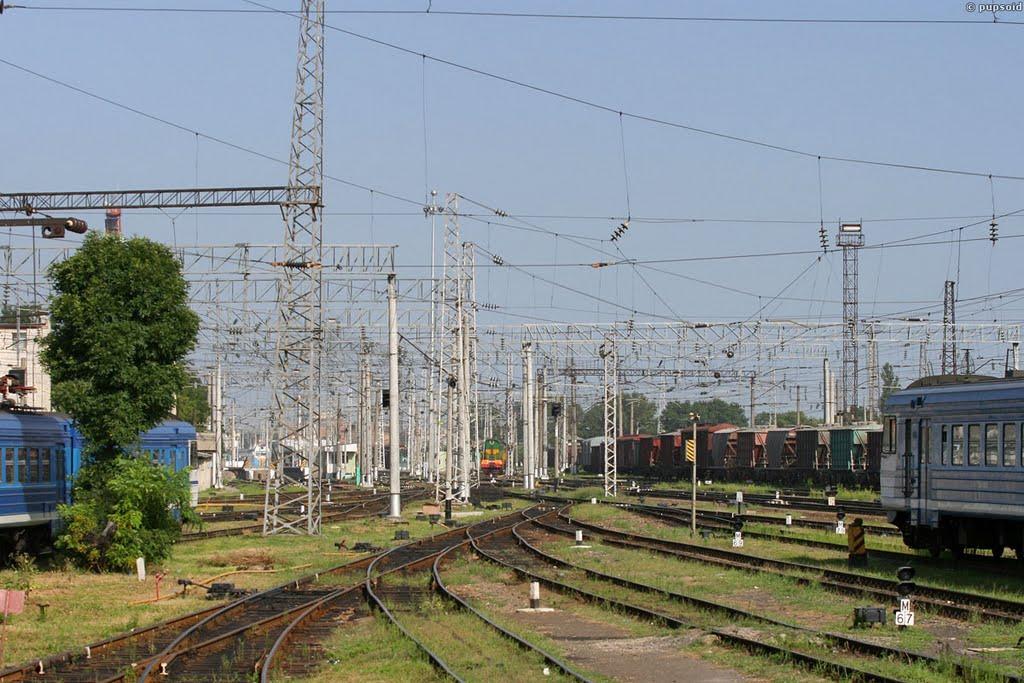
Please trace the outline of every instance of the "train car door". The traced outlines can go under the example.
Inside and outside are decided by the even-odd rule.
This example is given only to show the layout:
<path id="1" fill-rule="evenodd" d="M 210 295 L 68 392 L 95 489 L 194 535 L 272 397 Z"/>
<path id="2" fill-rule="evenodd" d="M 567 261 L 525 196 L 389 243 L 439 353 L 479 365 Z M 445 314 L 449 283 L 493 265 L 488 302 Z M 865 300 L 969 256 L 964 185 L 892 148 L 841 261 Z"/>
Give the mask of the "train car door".
<path id="1" fill-rule="evenodd" d="M 930 456 L 930 419 L 923 418 L 917 420 L 916 428 L 917 434 L 916 473 L 913 484 L 914 496 L 917 500 L 916 508 L 919 516 L 919 521 L 926 519 L 927 495 L 921 495 L 929 490 L 926 485 L 928 469 L 928 460 Z"/>
<path id="2" fill-rule="evenodd" d="M 914 429 L 913 420 L 909 419 L 904 419 L 902 426 L 902 430 L 903 442 L 901 452 L 904 472 L 903 493 L 909 506 L 910 499 L 914 497 L 914 475 L 915 471 L 914 464 Z"/>

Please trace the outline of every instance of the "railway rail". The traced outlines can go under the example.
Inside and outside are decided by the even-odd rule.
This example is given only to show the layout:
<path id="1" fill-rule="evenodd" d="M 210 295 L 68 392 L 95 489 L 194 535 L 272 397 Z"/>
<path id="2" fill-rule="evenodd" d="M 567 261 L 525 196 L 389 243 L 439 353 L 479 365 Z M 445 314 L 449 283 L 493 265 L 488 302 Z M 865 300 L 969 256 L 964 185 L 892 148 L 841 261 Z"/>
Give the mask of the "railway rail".
<path id="1" fill-rule="evenodd" d="M 437 669 L 456 681 L 466 680 L 458 664 L 448 661 L 430 647 L 408 622 L 410 616 L 416 613 L 429 598 L 440 596 L 477 617 L 493 630 L 522 650 L 533 653 L 568 679 L 588 681 L 584 676 L 556 657 L 540 649 L 496 624 L 453 594 L 440 578 L 439 564 L 456 550 L 469 544 L 475 539 L 497 533 L 530 517 L 545 512 L 542 508 L 535 507 L 513 514 L 499 517 L 464 528 L 458 538 L 432 538 L 419 542 L 396 547 L 378 557 L 367 570 L 365 586 L 366 593 L 374 607 L 421 649 Z"/>
<path id="2" fill-rule="evenodd" d="M 778 626 L 797 632 L 809 633 L 856 653 L 878 658 L 896 657 L 904 661 L 917 661 L 938 665 L 938 661 L 924 654 L 910 652 L 848 637 L 804 628 L 688 596 L 676 594 L 625 579 L 595 572 L 545 554 L 529 544 L 521 531 L 535 521 L 529 520 L 512 527 L 473 541 L 473 548 L 480 555 L 529 579 L 539 581 L 553 590 L 675 628 L 702 628 L 666 610 L 643 605 L 637 598 L 616 598 L 567 582 L 563 572 L 570 570 L 586 574 L 588 578 L 614 585 L 633 595 L 656 593 L 670 602 L 683 602 L 700 607 Z M 835 661 L 813 653 L 747 636 L 740 631 L 724 628 L 703 628 L 727 644 L 753 652 L 794 662 L 814 671 L 851 680 L 866 681 L 891 681 L 896 679 L 843 662 Z"/>
<path id="3" fill-rule="evenodd" d="M 621 531 L 573 519 L 573 524 L 601 537 L 607 544 L 653 552 L 686 560 L 756 572 L 768 572 L 787 577 L 803 584 L 814 583 L 824 588 L 846 594 L 857 593 L 887 600 L 893 604 L 898 600 L 897 581 L 788 561 L 779 560 L 698 544 L 666 540 L 634 533 Z M 1024 618 L 1024 603 L 971 593 L 918 584 L 915 590 L 915 603 L 944 616 L 970 621 L 975 619 L 1016 624 Z M 548 527 L 566 534 L 565 528 Z"/>

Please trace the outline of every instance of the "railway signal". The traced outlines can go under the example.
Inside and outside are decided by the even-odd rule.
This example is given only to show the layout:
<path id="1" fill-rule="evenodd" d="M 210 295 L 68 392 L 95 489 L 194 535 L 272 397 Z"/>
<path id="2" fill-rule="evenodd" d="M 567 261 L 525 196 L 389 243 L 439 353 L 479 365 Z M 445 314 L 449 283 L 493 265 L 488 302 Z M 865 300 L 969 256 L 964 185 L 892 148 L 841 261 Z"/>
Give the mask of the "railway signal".
<path id="1" fill-rule="evenodd" d="M 846 514 L 843 509 L 839 509 L 836 514 L 837 522 L 835 530 L 837 534 L 846 534 L 845 519 Z"/>
<path id="2" fill-rule="evenodd" d="M 897 626 L 901 628 L 914 625 L 914 613 L 912 609 L 911 596 L 916 588 L 916 584 L 913 580 L 916 574 L 915 568 L 908 566 L 902 566 L 897 571 L 897 580 L 898 578 L 897 592 L 899 596 L 899 609 L 895 614 L 895 622 Z"/>

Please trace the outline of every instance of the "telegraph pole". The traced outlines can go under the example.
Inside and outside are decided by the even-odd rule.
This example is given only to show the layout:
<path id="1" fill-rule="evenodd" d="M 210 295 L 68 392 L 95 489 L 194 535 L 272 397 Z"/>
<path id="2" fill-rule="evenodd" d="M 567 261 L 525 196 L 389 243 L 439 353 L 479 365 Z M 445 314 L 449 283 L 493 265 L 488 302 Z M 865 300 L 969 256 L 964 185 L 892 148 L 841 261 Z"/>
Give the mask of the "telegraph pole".
<path id="1" fill-rule="evenodd" d="M 397 284 L 396 277 L 393 273 L 388 275 L 388 321 L 389 343 L 389 399 L 388 403 L 390 432 L 389 441 L 390 517 L 394 520 L 401 520 L 400 471 L 400 423 L 399 376 L 399 339 L 397 309 Z"/>

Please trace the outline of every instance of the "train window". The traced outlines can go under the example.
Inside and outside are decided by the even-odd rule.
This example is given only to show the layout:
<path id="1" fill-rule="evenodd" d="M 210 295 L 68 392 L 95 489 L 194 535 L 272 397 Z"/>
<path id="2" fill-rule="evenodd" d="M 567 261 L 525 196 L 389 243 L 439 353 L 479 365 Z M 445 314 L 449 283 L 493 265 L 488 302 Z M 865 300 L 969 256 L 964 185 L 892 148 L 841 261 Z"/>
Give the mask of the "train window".
<path id="1" fill-rule="evenodd" d="M 919 439 L 922 441 L 919 444 L 919 463 L 924 463 L 928 461 L 930 450 L 930 421 L 926 420 L 919 422 Z"/>
<path id="2" fill-rule="evenodd" d="M 895 452 L 897 440 L 896 439 L 896 418 L 890 416 L 885 418 L 885 424 L 883 432 L 883 452 L 891 454 Z"/>
<path id="3" fill-rule="evenodd" d="M 967 451 L 968 449 L 968 465 L 973 466 L 979 466 L 981 463 L 981 424 L 970 424 L 968 427 Z"/>
<path id="4" fill-rule="evenodd" d="M 2 451 L 4 460 L 4 483 L 14 483 L 15 479 L 15 470 L 13 449 L 7 448 L 2 448 L 0 451 Z"/>
<path id="5" fill-rule="evenodd" d="M 998 460 L 999 456 L 999 424 L 990 423 L 985 425 L 985 466 L 995 466 L 999 464 Z"/>
<path id="6" fill-rule="evenodd" d="M 45 448 L 40 450 L 40 481 L 45 482 L 49 482 L 51 479 L 51 460 L 52 454 L 50 448 Z"/>
<path id="7" fill-rule="evenodd" d="M 1010 467 L 1016 466 L 1017 462 L 1017 437 L 1018 425 L 1015 423 L 1003 423 L 1002 428 L 1002 465 Z"/>
<path id="8" fill-rule="evenodd" d="M 941 425 L 941 450 L 940 454 L 941 458 L 941 464 L 944 465 L 948 464 L 949 456 L 948 457 L 949 443 L 949 427 L 946 425 Z"/>
<path id="9" fill-rule="evenodd" d="M 39 458 L 39 448 L 30 448 L 28 451 L 28 471 L 27 480 L 30 482 L 38 482 Z"/>
<path id="10" fill-rule="evenodd" d="M 27 480 L 28 469 L 27 456 L 27 448 L 17 448 L 17 471 L 18 481 L 24 484 Z"/>
<path id="11" fill-rule="evenodd" d="M 963 433 L 964 429 L 963 425 L 952 425 L 951 454 L 951 465 L 964 465 L 964 435 Z"/>
<path id="12" fill-rule="evenodd" d="M 902 454 L 906 457 L 911 457 L 913 450 L 913 444 L 912 439 L 913 435 L 912 428 L 912 420 L 908 419 L 904 421 L 904 432 L 903 430 L 904 444 Z"/>

